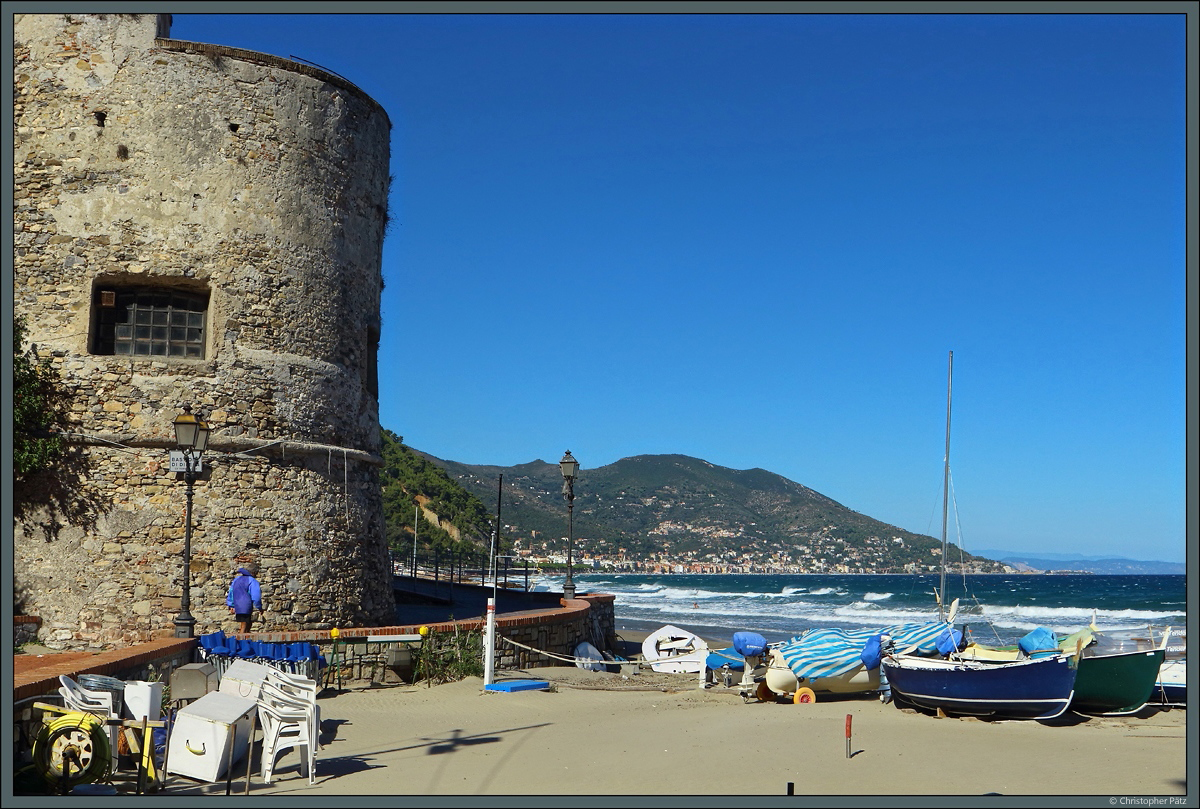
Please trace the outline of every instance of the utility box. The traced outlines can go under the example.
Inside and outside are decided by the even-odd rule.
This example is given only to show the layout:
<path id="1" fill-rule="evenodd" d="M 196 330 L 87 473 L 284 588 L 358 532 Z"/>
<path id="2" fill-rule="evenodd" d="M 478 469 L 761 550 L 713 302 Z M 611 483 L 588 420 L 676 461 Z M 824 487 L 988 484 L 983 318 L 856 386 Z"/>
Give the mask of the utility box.
<path id="1" fill-rule="evenodd" d="M 194 700 L 218 689 L 218 678 L 216 668 L 210 663 L 193 663 L 176 668 L 172 674 L 170 684 L 170 693 L 172 701 L 187 700 Z"/>
<path id="2" fill-rule="evenodd" d="M 268 666 L 251 661 L 238 659 L 233 661 L 223 673 L 217 691 L 249 699 L 258 700 L 262 685 L 266 680 L 270 670 Z"/>
<path id="3" fill-rule="evenodd" d="M 177 713 L 170 734 L 166 767 L 167 772 L 209 782 L 220 781 L 229 766 L 242 760 L 249 750 L 252 717 L 257 708 L 257 701 L 219 692 L 209 692 Z"/>
<path id="4" fill-rule="evenodd" d="M 145 718 L 151 721 L 158 721 L 161 717 L 161 713 L 163 690 L 163 683 L 159 681 L 152 682 L 142 681 L 128 681 L 124 689 L 125 717 L 137 720 Z"/>

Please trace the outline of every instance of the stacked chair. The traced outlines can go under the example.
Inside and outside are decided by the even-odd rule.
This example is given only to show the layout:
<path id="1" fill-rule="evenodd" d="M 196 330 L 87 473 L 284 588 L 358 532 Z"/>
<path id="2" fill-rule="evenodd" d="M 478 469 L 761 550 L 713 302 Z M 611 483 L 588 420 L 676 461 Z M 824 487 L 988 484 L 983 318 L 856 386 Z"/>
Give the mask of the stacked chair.
<path id="1" fill-rule="evenodd" d="M 328 665 L 316 645 L 307 642 L 283 643 L 267 642 L 226 636 L 222 630 L 198 637 L 202 659 L 213 664 L 220 678 L 234 659 L 243 659 L 263 664 L 287 673 L 301 674 L 311 680 L 316 680 L 321 669 Z"/>
<path id="2" fill-rule="evenodd" d="M 58 675 L 61 685 L 58 691 L 67 709 L 81 713 L 92 714 L 105 719 L 121 719 L 123 707 L 121 699 L 111 692 L 87 689 L 65 675 Z M 118 737 L 121 727 L 111 724 L 107 729 L 109 737 L 113 771 L 117 768 L 119 755 L 118 748 Z"/>
<path id="3" fill-rule="evenodd" d="M 198 638 L 202 660 L 213 664 L 221 678 L 235 660 L 245 660 L 267 666 L 267 672 L 257 694 L 258 721 L 263 733 L 261 765 L 261 776 L 266 785 L 272 782 L 278 757 L 294 747 L 300 756 L 300 773 L 307 776 L 310 784 L 315 784 L 315 766 L 320 734 L 320 710 L 317 703 L 318 677 L 326 663 L 317 646 L 307 642 L 266 642 L 227 636 L 220 630 Z"/>
<path id="4" fill-rule="evenodd" d="M 261 776 L 265 784 L 271 783 L 279 753 L 295 747 L 300 756 L 300 773 L 307 776 L 310 784 L 316 784 L 315 770 L 316 752 L 319 745 L 320 714 L 316 699 L 316 681 L 298 675 L 271 670 L 261 688 L 258 701 L 258 718 L 264 733 L 261 762 Z"/>

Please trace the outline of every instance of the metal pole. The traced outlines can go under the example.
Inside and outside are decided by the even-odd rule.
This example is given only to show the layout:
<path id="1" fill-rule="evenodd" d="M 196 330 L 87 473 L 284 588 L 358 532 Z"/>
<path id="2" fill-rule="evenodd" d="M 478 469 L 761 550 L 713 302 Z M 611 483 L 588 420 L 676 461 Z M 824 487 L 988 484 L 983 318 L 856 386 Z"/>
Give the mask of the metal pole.
<path id="1" fill-rule="evenodd" d="M 494 659 L 495 637 L 495 610 L 496 600 L 493 596 L 487 600 L 486 629 L 484 643 L 484 686 L 494 683 Z"/>
<path id="2" fill-rule="evenodd" d="M 573 480 L 567 479 L 567 486 L 568 514 L 568 566 L 566 582 L 564 586 L 564 597 L 572 600 L 575 596 L 575 588 L 573 578 Z"/>
<path id="3" fill-rule="evenodd" d="M 949 461 L 951 426 L 951 404 L 953 351 L 949 352 L 947 391 L 947 406 L 943 495 L 942 541 L 940 588 L 938 599 L 940 620 L 945 620 L 946 580 L 946 567 L 950 468 Z"/>
<path id="4" fill-rule="evenodd" d="M 501 528 L 502 483 L 504 475 L 500 474 L 498 482 L 497 503 L 496 528 L 493 537 L 492 559 L 491 562 L 493 581 L 495 587 L 496 568 L 495 563 L 495 554 L 500 550 L 501 540 L 500 532 Z"/>
<path id="5" fill-rule="evenodd" d="M 195 620 L 190 611 L 190 568 L 193 494 L 196 475 L 193 465 L 193 456 L 191 448 L 183 448 L 185 467 L 186 497 L 185 520 L 185 538 L 183 555 L 182 590 L 181 609 L 175 620 L 174 636 L 178 638 L 194 638 Z"/>

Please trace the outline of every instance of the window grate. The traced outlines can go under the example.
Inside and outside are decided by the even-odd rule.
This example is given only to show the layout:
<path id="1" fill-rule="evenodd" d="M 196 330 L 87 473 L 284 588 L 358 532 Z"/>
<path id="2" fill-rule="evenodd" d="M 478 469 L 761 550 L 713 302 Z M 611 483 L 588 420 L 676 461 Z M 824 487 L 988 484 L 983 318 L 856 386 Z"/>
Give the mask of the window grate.
<path id="1" fill-rule="evenodd" d="M 177 357 L 203 359 L 208 295 L 158 290 L 128 289 L 116 291 L 112 305 L 106 305 L 104 292 L 100 293 L 93 353 L 103 355 L 150 357 Z"/>

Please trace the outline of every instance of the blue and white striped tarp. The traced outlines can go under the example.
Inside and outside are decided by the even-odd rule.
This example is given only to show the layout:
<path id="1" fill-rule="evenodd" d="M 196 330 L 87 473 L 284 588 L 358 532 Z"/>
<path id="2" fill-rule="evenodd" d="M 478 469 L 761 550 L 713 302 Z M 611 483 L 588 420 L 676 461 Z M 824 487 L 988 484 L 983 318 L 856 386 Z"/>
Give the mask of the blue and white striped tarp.
<path id="1" fill-rule="evenodd" d="M 850 630 L 829 628 L 809 630 L 779 646 L 778 650 L 797 678 L 814 679 L 838 675 L 851 671 L 862 663 L 861 657 L 864 647 L 872 636 L 879 634 L 890 635 L 896 650 L 928 655 L 936 652 L 936 639 L 948 626 L 940 621 L 896 625 L 872 629 Z"/>

